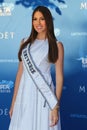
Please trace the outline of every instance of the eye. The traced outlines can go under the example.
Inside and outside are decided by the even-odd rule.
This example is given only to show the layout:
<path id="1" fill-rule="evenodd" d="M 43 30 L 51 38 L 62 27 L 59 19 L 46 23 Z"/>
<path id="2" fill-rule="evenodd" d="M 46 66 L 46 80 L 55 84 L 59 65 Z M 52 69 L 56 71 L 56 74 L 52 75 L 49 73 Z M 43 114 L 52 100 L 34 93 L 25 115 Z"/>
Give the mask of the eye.
<path id="1" fill-rule="evenodd" d="M 43 17 L 39 18 L 42 20 L 45 20 L 45 18 Z"/>
<path id="2" fill-rule="evenodd" d="M 37 20 L 37 18 L 33 18 L 33 21 Z"/>

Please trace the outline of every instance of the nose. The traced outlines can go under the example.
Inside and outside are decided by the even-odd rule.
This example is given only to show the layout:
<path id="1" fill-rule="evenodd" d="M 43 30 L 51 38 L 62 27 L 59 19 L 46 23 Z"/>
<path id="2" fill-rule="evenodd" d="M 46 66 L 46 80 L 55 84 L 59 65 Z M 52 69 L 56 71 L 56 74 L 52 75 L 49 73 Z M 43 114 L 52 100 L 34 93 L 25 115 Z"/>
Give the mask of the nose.
<path id="1" fill-rule="evenodd" d="M 39 24 L 41 23 L 39 18 L 37 21 L 38 25 Z"/>

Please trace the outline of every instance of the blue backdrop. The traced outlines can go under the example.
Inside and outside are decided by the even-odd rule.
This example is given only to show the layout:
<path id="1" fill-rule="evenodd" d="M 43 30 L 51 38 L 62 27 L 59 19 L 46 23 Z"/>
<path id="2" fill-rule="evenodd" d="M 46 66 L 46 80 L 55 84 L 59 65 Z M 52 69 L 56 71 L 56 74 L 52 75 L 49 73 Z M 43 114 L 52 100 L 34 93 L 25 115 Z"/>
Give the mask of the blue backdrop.
<path id="1" fill-rule="evenodd" d="M 62 96 L 61 101 L 61 118 L 62 130 L 87 130 L 87 102 L 86 104 L 87 96 L 87 0 L 76 0 L 78 1 L 70 0 L 34 0 L 36 1 L 30 0 L 0 0 L 0 130 L 8 130 L 9 122 L 10 122 L 9 113 L 12 97 L 14 85 L 16 75 L 18 66 L 18 59 L 17 55 L 19 48 L 21 39 L 28 36 L 30 32 L 31 28 L 31 15 L 34 8 L 38 5 L 44 5 L 48 7 L 49 7 L 53 16 L 54 20 L 55 33 L 58 40 L 63 42 L 65 52 L 64 61 L 64 83 Z M 54 66 L 52 66 L 52 76 L 55 83 L 54 70 Z"/>

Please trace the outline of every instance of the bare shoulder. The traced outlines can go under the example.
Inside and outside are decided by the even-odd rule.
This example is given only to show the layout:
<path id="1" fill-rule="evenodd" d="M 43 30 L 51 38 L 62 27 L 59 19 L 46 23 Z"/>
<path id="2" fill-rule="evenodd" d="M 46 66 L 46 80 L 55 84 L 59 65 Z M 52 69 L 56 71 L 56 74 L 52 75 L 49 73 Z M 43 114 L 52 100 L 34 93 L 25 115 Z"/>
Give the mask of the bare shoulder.
<path id="1" fill-rule="evenodd" d="M 57 46 L 59 51 L 64 51 L 64 47 L 62 42 L 58 41 L 60 42 L 57 42 Z"/>

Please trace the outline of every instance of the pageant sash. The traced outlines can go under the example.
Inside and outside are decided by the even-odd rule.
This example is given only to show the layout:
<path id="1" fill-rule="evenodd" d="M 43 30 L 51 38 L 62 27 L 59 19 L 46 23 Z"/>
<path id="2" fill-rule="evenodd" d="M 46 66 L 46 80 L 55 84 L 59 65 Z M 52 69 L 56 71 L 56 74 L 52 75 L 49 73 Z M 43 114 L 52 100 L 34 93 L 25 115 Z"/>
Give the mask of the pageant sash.
<path id="1" fill-rule="evenodd" d="M 33 59 L 30 53 L 30 43 L 24 50 L 23 48 L 22 54 L 22 58 L 24 62 L 26 68 L 28 72 L 28 73 L 32 79 L 35 85 L 38 89 L 42 95 L 44 97 L 50 108 L 51 109 L 53 109 L 56 105 L 58 102 L 58 101 L 51 87 L 46 80 L 39 69 L 37 67 L 33 60 Z"/>

